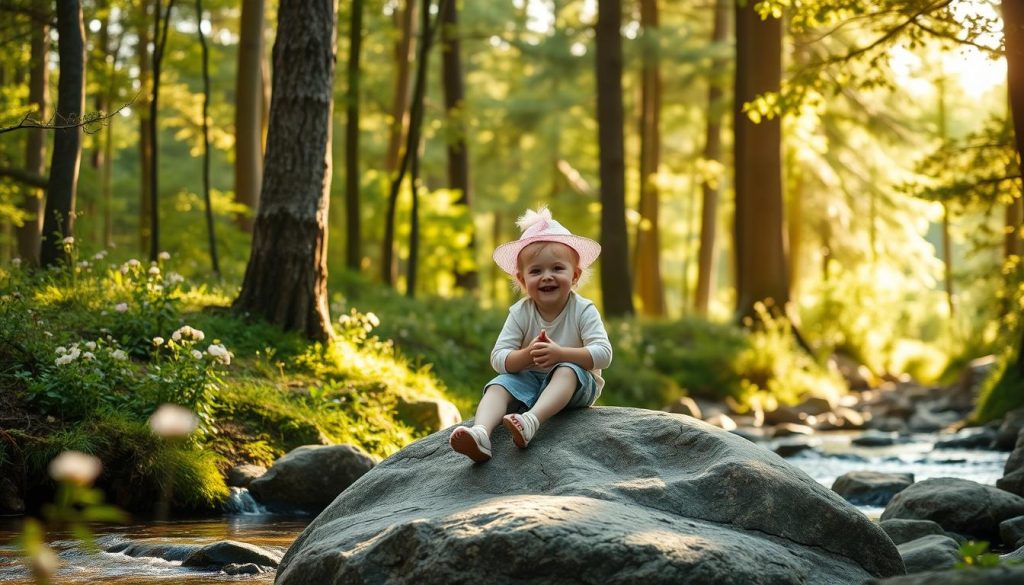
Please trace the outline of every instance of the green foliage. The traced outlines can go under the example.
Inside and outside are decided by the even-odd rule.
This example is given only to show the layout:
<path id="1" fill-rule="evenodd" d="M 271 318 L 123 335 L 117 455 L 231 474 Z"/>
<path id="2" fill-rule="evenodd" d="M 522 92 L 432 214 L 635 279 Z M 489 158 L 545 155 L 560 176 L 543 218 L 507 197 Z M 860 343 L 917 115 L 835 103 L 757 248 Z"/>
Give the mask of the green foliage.
<path id="1" fill-rule="evenodd" d="M 1016 344 L 1012 344 L 997 356 L 995 365 L 981 386 L 972 419 L 976 422 L 982 423 L 997 419 L 1003 416 L 1008 412 L 1024 406 L 1024 380 L 1015 365 L 1014 361 L 1016 357 Z"/>
<path id="2" fill-rule="evenodd" d="M 986 568 L 999 566 L 1001 561 L 999 555 L 989 552 L 989 543 L 986 541 L 975 541 L 971 540 L 966 542 L 960 546 L 958 550 L 961 560 L 954 565 L 956 569 L 965 569 Z"/>

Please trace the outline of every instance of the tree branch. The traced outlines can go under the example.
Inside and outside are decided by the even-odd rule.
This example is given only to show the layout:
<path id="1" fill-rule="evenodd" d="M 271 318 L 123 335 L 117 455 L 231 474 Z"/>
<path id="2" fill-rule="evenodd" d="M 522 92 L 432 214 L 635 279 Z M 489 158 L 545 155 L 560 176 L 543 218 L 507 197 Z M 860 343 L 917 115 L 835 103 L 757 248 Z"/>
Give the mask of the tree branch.
<path id="1" fill-rule="evenodd" d="M 7 177 L 31 186 L 45 189 L 48 185 L 48 178 L 19 168 L 0 166 L 0 177 Z"/>
<path id="2" fill-rule="evenodd" d="M 94 112 L 86 115 L 77 120 L 71 119 L 58 124 L 53 120 L 57 117 L 56 113 L 49 123 L 44 123 L 31 117 L 31 113 L 27 113 L 18 124 L 11 126 L 0 126 L 0 134 L 22 129 L 62 130 L 82 127 L 87 134 L 96 133 L 109 120 L 134 103 L 138 93 L 132 100 L 123 104 L 116 110 L 108 114 L 100 112 Z"/>

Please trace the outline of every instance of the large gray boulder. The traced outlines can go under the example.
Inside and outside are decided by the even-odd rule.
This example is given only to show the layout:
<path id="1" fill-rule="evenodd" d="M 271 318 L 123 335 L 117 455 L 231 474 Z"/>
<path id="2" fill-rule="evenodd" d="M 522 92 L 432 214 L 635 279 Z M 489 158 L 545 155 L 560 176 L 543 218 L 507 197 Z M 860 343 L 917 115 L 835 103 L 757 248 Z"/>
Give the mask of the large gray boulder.
<path id="1" fill-rule="evenodd" d="M 897 546 L 904 543 L 930 535 L 945 535 L 945 532 L 938 523 L 928 520 L 897 519 L 880 520 L 879 525 Z"/>
<path id="2" fill-rule="evenodd" d="M 968 480 L 953 478 L 933 478 L 914 484 L 895 495 L 881 515 L 881 521 L 896 518 L 931 520 L 937 522 L 945 530 L 992 542 L 1000 542 L 999 525 L 1002 521 L 1024 514 L 1024 499 L 1013 494 Z"/>
<path id="3" fill-rule="evenodd" d="M 248 488 L 253 497 L 271 511 L 281 513 L 318 513 L 333 501 L 335 497 L 373 467 L 375 463 L 374 459 L 359 448 L 349 445 L 334 445 L 330 446 L 309 445 L 296 448 L 274 463 L 266 473 L 251 481 Z"/>
<path id="4" fill-rule="evenodd" d="M 998 429 L 997 434 L 996 448 L 1001 450 L 1008 451 L 1014 448 L 1021 431 L 1024 427 L 1024 408 L 1020 408 L 1009 412 L 1004 416 L 1003 420 Z"/>
<path id="5" fill-rule="evenodd" d="M 1015 566 L 1002 565 L 997 567 L 980 569 L 955 569 L 943 571 L 931 571 L 904 576 L 885 579 L 869 581 L 863 585 L 1019 585 L 1024 582 L 1024 566 L 1019 565 Z"/>
<path id="6" fill-rule="evenodd" d="M 1001 489 L 1017 495 L 1024 496 L 1024 430 L 1018 433 L 1014 448 L 1007 460 L 1004 467 L 1004 476 L 996 481 L 996 486 Z"/>
<path id="7" fill-rule="evenodd" d="M 422 584 L 533 583 L 575 583 L 858 584 L 871 577 L 903 574 L 903 563 L 893 543 L 882 531 L 855 508 L 780 457 L 741 438 L 690 417 L 646 410 L 604 407 L 562 413 L 544 425 L 528 449 L 517 450 L 502 427 L 492 436 L 493 460 L 479 465 L 450 450 L 447 431 L 428 436 L 385 460 L 349 488 L 298 537 L 284 557 L 277 576 L 277 585 L 405 582 Z"/>

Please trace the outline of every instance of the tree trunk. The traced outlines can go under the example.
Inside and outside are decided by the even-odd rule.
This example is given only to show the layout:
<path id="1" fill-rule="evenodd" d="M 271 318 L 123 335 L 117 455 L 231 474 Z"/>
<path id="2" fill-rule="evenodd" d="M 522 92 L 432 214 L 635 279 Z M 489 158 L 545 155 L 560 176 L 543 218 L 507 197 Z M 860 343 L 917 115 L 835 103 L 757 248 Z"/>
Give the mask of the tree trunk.
<path id="1" fill-rule="evenodd" d="M 139 156 L 141 176 L 139 207 L 140 211 L 138 232 L 140 252 L 148 256 L 151 234 L 152 199 L 151 195 L 152 155 L 153 141 L 150 120 L 150 98 L 152 90 L 151 52 L 149 47 L 151 40 L 149 32 L 149 11 L 151 7 L 149 0 L 141 0 L 137 31 L 139 36 L 138 48 L 140 90 L 138 98 L 138 105 L 135 109 L 139 116 Z"/>
<path id="2" fill-rule="evenodd" d="M 1024 168 L 1024 4 L 1010 0 L 1004 0 L 1001 7 L 1004 21 L 1004 39 L 1007 67 L 1010 110 L 1014 128 L 1015 143 L 1019 168 Z M 1024 338 L 1017 349 L 1014 373 L 1018 380 L 1024 379 Z M 1020 327 L 1022 336 L 1024 334 L 1024 327 Z"/>
<path id="3" fill-rule="evenodd" d="M 391 126 L 385 164 L 385 171 L 392 180 L 392 187 L 395 183 L 394 176 L 396 172 L 400 174 L 405 172 L 405 168 L 399 168 L 399 158 L 402 141 L 409 123 L 409 80 L 414 41 L 414 17 L 416 5 L 415 0 L 406 0 L 406 7 L 400 16 L 401 35 L 395 54 L 397 69 L 391 114 Z M 392 188 L 389 195 L 385 220 L 385 232 L 382 244 L 381 269 L 382 282 L 389 286 L 393 285 L 397 272 L 397 263 L 393 255 L 394 239 L 394 225 L 397 202 L 397 192 Z"/>
<path id="4" fill-rule="evenodd" d="M 158 187 L 159 171 L 159 136 L 158 115 L 162 60 L 166 46 L 170 17 L 176 0 L 169 0 L 165 12 L 161 15 L 161 0 L 156 0 L 154 12 L 154 49 L 152 57 L 152 66 L 153 78 L 149 120 L 151 145 L 150 152 L 150 230 L 149 257 L 150 261 L 156 261 L 160 250 L 159 209 L 159 191 Z"/>
<path id="5" fill-rule="evenodd" d="M 472 210 L 472 196 L 470 188 L 468 151 L 466 137 L 465 112 L 465 90 L 462 69 L 458 21 L 458 10 L 456 0 L 450 0 L 443 3 L 445 8 L 440 15 L 442 23 L 442 67 L 444 95 L 448 130 L 447 150 L 448 162 L 448 178 L 449 188 L 459 192 L 459 197 L 455 204 L 466 207 L 467 223 L 471 233 L 468 245 L 469 258 L 476 259 L 476 238 Z M 464 270 L 456 263 L 454 270 L 456 286 L 466 291 L 475 291 L 479 286 L 479 278 L 476 269 Z"/>
<path id="6" fill-rule="evenodd" d="M 640 153 L 640 198 L 639 202 L 640 222 L 637 231 L 635 251 L 635 280 L 641 311 L 644 315 L 658 317 L 663 316 L 666 311 L 663 285 L 660 267 L 659 196 L 656 178 L 660 161 L 660 123 L 661 101 L 660 48 L 658 44 L 659 24 L 657 0 L 640 0 L 641 24 L 643 32 L 641 86 Z"/>
<path id="7" fill-rule="evenodd" d="M 622 9 L 620 0 L 598 0 L 598 17 L 596 28 L 597 117 L 599 130 L 601 214 L 601 237 L 602 251 L 601 288 L 605 313 L 612 318 L 633 313 L 632 289 L 628 261 L 628 241 L 625 218 L 624 149 L 623 125 L 622 74 L 623 64 L 621 30 Z"/>
<path id="8" fill-rule="evenodd" d="M 201 47 L 202 61 L 203 96 L 202 119 L 203 153 L 203 188 L 207 229 L 208 246 L 210 254 L 212 274 L 219 279 L 220 274 L 210 187 L 210 172 L 209 121 L 208 108 L 210 96 L 209 53 L 205 34 L 202 29 L 203 17 L 203 9 L 202 0 L 196 0 L 197 29 Z"/>
<path id="9" fill-rule="evenodd" d="M 73 235 L 76 194 L 81 155 L 81 128 L 75 127 L 55 131 L 49 183 L 47 190 L 41 249 L 41 265 L 48 266 L 57 264 L 66 258 L 62 239 Z M 84 107 L 85 73 L 85 47 L 81 5 L 77 0 L 66 0 L 57 3 L 57 23 L 60 72 L 58 84 L 58 97 L 55 119 L 56 123 L 76 122 L 81 118 Z"/>
<path id="10" fill-rule="evenodd" d="M 20 209 L 26 214 L 25 223 L 17 229 L 17 248 L 19 257 L 28 265 L 38 266 L 40 259 L 40 237 L 44 220 L 43 205 L 44 190 L 26 185 Z M 41 121 L 46 119 L 48 79 L 47 59 L 49 44 L 49 27 L 44 24 L 32 24 L 29 93 L 29 104 L 34 110 L 34 115 Z M 28 129 L 26 140 L 25 171 L 41 177 L 45 172 L 45 156 L 46 152 L 45 129 Z"/>
<path id="11" fill-rule="evenodd" d="M 236 132 L 235 151 L 235 201 L 246 206 L 250 212 L 237 215 L 236 222 L 245 232 L 252 232 L 254 215 L 257 209 L 262 177 L 263 155 L 263 84 L 262 72 L 264 45 L 264 0 L 242 0 L 236 88 L 235 128 Z"/>
<path id="12" fill-rule="evenodd" d="M 741 322 L 756 318 L 755 304 L 764 302 L 773 314 L 783 314 L 789 299 L 784 232 L 781 162 L 781 124 L 778 116 L 754 123 L 743 110 L 744 105 L 762 93 L 780 90 L 782 30 L 780 18 L 761 19 L 754 8 L 754 3 L 738 0 L 736 4 L 736 67 L 734 111 L 735 211 L 735 244 L 737 276 L 736 313 Z"/>
<path id="13" fill-rule="evenodd" d="M 351 272 L 359 272 L 361 263 L 360 204 L 359 134 L 360 116 L 360 55 L 362 35 L 362 22 L 363 4 L 362 0 L 352 0 L 351 11 L 349 45 L 350 51 L 348 65 L 348 90 L 346 116 L 346 202 L 346 265 Z"/>
<path id="14" fill-rule="evenodd" d="M 300 331 L 311 339 L 327 340 L 333 337 L 326 288 L 327 266 L 327 223 L 331 174 L 331 138 L 335 52 L 335 0 L 282 0 L 278 12 L 278 32 L 273 51 L 274 75 L 265 169 L 251 252 L 241 291 L 234 304 L 236 310 L 259 316 L 287 330 Z"/>

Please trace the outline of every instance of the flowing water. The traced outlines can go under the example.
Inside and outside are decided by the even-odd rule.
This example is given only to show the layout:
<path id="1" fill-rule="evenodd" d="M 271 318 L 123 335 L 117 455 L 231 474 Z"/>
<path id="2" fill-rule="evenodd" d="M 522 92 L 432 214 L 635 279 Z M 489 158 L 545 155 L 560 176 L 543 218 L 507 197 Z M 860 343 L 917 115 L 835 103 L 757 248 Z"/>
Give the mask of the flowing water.
<path id="1" fill-rule="evenodd" d="M 957 477 L 991 485 L 1001 476 L 1008 453 L 960 449 L 934 450 L 935 435 L 916 435 L 901 443 L 883 447 L 862 447 L 850 443 L 860 433 L 823 433 L 808 439 L 813 447 L 787 460 L 827 487 L 839 476 L 849 471 L 866 470 L 889 472 L 912 472 L 916 481 L 937 477 Z M 201 545 L 221 540 L 243 541 L 283 553 L 312 518 L 284 518 L 263 513 L 245 490 L 234 490 L 227 508 L 232 512 L 222 517 L 164 522 L 140 522 L 119 526 L 98 526 L 94 528 L 99 545 L 108 547 L 125 539 L 145 543 Z M 207 585 L 235 582 L 271 584 L 275 573 L 252 576 L 237 576 L 181 568 L 180 563 L 151 558 L 133 558 L 119 553 L 89 552 L 67 534 L 48 534 L 50 544 L 58 553 L 63 565 L 54 584 L 82 585 L 96 583 L 130 585 L 168 584 Z M 20 560 L 13 542 L 21 527 L 17 519 L 0 520 L 0 582 L 21 585 L 34 584 Z M 881 513 L 882 508 L 860 507 L 864 513 L 876 520 Z M 766 447 L 773 448 L 777 443 L 767 443 Z"/>

